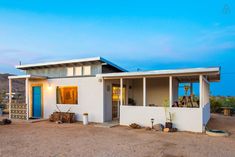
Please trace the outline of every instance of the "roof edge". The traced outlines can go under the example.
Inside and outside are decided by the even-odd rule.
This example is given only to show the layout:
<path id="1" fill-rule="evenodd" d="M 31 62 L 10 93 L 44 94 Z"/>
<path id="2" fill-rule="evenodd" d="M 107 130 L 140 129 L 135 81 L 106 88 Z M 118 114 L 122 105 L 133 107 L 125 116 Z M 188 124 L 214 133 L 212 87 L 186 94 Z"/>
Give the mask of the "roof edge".
<path id="1" fill-rule="evenodd" d="M 36 67 L 46 66 L 55 65 L 66 64 L 84 62 L 99 61 L 104 62 L 124 72 L 126 72 L 128 71 L 115 64 L 110 61 L 107 60 L 99 56 L 98 57 L 84 58 L 78 59 L 66 60 L 50 62 L 40 63 L 31 64 L 19 65 L 15 66 L 16 69 L 27 70 L 25 69 Z"/>
<path id="2" fill-rule="evenodd" d="M 132 76 L 149 75 L 172 75 L 177 74 L 194 73 L 207 73 L 217 72 L 220 76 L 221 67 L 209 67 L 207 68 L 196 68 L 178 69 L 160 70 L 145 71 L 135 72 L 128 72 L 116 73 L 98 74 L 95 76 L 100 77 L 121 77 L 121 76 L 125 77 Z"/>

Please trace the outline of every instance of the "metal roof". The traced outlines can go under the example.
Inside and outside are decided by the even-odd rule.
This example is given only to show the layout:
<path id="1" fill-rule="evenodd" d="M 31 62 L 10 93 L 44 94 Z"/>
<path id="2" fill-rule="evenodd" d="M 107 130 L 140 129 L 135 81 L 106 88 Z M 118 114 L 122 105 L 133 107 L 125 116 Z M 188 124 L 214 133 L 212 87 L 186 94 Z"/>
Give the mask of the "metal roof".
<path id="1" fill-rule="evenodd" d="M 19 69 L 24 70 L 32 68 L 48 66 L 60 65 L 73 64 L 77 63 L 92 62 L 98 61 L 99 62 L 105 63 L 120 70 L 121 71 L 126 72 L 128 71 L 111 62 L 101 57 L 92 57 L 94 58 L 89 58 L 75 59 L 71 60 L 57 61 L 53 62 L 39 63 L 33 64 L 17 65 L 16 68 Z"/>
<path id="2" fill-rule="evenodd" d="M 8 79 L 24 79 L 28 78 L 33 79 L 43 79 L 41 80 L 46 79 L 48 78 L 44 76 L 27 75 L 19 75 L 17 76 L 8 76 Z"/>
<path id="3" fill-rule="evenodd" d="M 215 77 L 210 77 L 214 80 L 220 80 L 220 67 L 212 67 L 208 68 L 197 68 L 179 69 L 161 70 L 146 71 L 134 72 L 125 72 L 117 73 L 99 74 L 95 75 L 98 77 L 107 78 L 124 77 L 130 77 L 147 76 L 166 76 L 170 75 L 175 76 L 193 75 L 197 75 L 202 74 L 214 76 Z"/>

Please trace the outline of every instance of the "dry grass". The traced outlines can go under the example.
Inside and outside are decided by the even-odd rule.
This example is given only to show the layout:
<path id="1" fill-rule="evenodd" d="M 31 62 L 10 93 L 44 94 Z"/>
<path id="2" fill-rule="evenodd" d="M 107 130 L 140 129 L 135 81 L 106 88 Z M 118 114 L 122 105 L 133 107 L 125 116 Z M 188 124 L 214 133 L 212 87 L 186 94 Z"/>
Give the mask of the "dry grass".
<path id="1" fill-rule="evenodd" d="M 74 157 L 72 156 L 90 157 L 94 156 L 101 157 L 129 157 L 133 156 L 138 157 L 150 157 L 154 156 L 159 157 L 202 157 L 200 156 L 214 157 L 218 156 L 231 157 L 235 157 L 235 125 L 234 127 L 235 117 L 225 117 L 218 115 L 213 115 L 212 120 L 209 126 L 213 127 L 217 127 L 217 129 L 225 128 L 233 133 L 230 137 L 210 137 L 204 134 L 199 134 L 183 132 L 171 133 L 164 133 L 149 131 L 144 130 L 146 129 L 133 130 L 127 127 L 101 128 L 95 127 L 94 125 L 84 126 L 79 123 L 58 125 L 58 124 L 48 122 L 32 123 L 15 122 L 11 125 L 7 126 L 0 126 L 0 157 L 7 157 L 14 156 L 23 157 L 28 156 L 59 157 L 65 156 Z"/>

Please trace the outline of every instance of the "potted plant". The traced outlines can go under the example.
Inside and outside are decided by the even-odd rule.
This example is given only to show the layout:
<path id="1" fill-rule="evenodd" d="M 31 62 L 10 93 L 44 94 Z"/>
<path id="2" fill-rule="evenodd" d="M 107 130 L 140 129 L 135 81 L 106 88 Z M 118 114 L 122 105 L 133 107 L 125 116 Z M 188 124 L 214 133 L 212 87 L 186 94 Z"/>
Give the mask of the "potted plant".
<path id="1" fill-rule="evenodd" d="M 167 128 L 171 129 L 173 125 L 172 122 L 172 114 L 173 113 L 169 112 L 169 101 L 167 98 L 164 102 L 165 116 L 166 117 L 165 128 Z"/>

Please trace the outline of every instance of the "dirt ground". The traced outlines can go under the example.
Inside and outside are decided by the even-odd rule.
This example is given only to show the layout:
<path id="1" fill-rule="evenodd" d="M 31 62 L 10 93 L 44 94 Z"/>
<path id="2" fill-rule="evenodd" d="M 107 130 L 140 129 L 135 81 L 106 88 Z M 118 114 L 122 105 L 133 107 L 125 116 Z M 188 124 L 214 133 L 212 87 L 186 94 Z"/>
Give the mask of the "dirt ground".
<path id="1" fill-rule="evenodd" d="M 80 123 L 68 124 L 59 124 L 51 123 L 46 121 L 37 123 L 13 122 L 13 124 L 6 126 L 0 126 L 0 157 L 13 157 L 11 156 L 23 157 L 27 156 L 32 157 L 63 157 L 67 156 L 72 157 L 94 157 L 92 156 L 101 157 L 235 157 L 235 117 L 225 117 L 221 115 L 212 115 L 209 127 L 219 129 L 225 129 L 232 133 L 230 137 L 210 137 L 204 134 L 200 134 L 184 132 L 170 133 L 166 133 L 151 131 L 147 131 L 144 129 L 134 130 L 127 127 L 120 126 L 112 128 L 105 128 L 95 127 L 94 125 L 84 126 Z"/>

